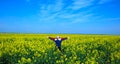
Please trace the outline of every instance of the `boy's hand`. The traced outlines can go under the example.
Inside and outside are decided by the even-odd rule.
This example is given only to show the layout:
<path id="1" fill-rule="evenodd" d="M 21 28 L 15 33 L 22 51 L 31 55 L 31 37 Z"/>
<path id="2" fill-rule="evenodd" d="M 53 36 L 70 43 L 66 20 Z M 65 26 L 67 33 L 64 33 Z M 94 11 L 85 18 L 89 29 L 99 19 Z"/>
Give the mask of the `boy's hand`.
<path id="1" fill-rule="evenodd" d="M 70 39 L 70 37 L 67 37 L 67 39 Z"/>
<path id="2" fill-rule="evenodd" d="M 46 37 L 49 38 L 49 36 Z"/>

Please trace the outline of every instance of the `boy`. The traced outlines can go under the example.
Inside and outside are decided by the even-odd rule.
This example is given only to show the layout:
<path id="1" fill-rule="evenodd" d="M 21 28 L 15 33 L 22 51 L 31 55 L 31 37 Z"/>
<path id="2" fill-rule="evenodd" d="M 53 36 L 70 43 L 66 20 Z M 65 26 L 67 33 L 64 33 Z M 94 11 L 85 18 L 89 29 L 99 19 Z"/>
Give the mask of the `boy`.
<path id="1" fill-rule="evenodd" d="M 62 41 L 63 41 L 69 38 L 65 37 L 67 38 L 61 38 L 58 36 L 55 38 L 51 37 L 47 37 L 52 40 L 53 40 L 60 51 L 61 51 L 61 45 Z"/>

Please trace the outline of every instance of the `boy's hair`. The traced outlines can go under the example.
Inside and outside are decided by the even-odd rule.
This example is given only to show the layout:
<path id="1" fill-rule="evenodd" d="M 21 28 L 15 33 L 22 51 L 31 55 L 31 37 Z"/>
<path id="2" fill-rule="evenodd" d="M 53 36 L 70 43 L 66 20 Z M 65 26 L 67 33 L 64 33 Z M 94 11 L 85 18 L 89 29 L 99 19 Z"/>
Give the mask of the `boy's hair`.
<path id="1" fill-rule="evenodd" d="M 60 38 L 60 36 L 56 36 L 56 38 Z"/>

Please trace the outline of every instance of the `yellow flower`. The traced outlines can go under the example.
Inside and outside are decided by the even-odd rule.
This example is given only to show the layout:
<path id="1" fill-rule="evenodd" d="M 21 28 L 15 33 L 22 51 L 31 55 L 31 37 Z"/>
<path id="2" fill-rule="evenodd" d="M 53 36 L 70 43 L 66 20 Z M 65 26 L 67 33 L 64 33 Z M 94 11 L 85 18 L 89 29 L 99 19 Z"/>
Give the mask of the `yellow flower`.
<path id="1" fill-rule="evenodd" d="M 27 62 L 30 63 L 31 61 L 30 57 L 29 59 L 28 57 Z"/>

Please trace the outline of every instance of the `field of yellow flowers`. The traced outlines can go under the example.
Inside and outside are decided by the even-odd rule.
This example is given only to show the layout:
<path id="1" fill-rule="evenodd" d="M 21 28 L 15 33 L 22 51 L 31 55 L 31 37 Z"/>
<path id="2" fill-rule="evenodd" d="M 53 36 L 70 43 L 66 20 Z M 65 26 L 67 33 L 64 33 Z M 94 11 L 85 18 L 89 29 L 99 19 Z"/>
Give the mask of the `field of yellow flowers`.
<path id="1" fill-rule="evenodd" d="M 0 36 L 0 64 L 119 64 L 120 62 L 120 36 L 118 35 L 94 35 L 70 34 L 5 34 L 1 33 Z M 62 42 L 62 48 L 63 52 L 60 52 L 55 45 L 55 43 L 49 39 L 48 40 L 47 36 L 51 36 L 54 37 L 58 35 L 62 37 L 69 37 L 71 38 Z"/>

